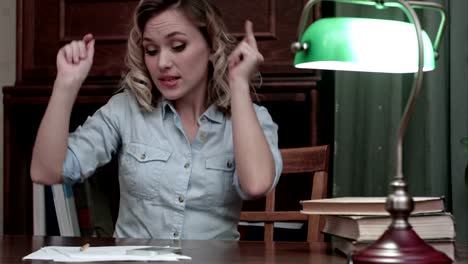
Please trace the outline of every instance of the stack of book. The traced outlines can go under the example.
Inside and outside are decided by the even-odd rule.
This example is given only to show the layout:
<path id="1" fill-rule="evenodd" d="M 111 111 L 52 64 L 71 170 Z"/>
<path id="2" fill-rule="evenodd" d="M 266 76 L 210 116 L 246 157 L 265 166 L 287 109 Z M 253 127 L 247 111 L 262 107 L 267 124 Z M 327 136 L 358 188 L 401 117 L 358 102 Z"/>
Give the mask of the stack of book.
<path id="1" fill-rule="evenodd" d="M 357 251 L 364 249 L 380 237 L 387 229 L 391 222 L 391 218 L 385 208 L 385 197 L 342 197 L 336 198 L 301 201 L 303 209 L 302 213 L 324 215 L 325 219 L 325 223 L 322 232 L 331 235 L 334 248 L 339 252 L 348 256 Z M 416 233 L 430 245 L 436 249 L 444 253 L 453 260 L 455 260 L 455 225 L 453 216 L 445 210 L 444 201 L 443 197 L 414 197 L 415 207 L 409 219 L 409 221 Z"/>

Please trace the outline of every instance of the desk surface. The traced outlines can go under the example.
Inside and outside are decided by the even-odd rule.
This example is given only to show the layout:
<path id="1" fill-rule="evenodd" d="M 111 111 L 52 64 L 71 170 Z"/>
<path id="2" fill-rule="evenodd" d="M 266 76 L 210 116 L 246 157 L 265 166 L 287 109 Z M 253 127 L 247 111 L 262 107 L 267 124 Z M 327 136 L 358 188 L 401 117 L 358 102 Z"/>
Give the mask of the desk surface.
<path id="1" fill-rule="evenodd" d="M 254 242 L 220 241 L 193 241 L 185 240 L 180 242 L 183 249 L 183 254 L 192 257 L 192 261 L 181 261 L 177 263 L 202 263 L 206 264 L 217 263 L 241 263 L 246 264 L 269 263 L 298 263 L 331 264 L 346 263 L 346 259 L 339 255 L 333 253 L 329 244 L 325 243 L 277 242 L 273 243 Z M 174 245 L 176 242 L 156 240 L 97 238 L 44 237 L 16 236 L 0 236 L 0 263 L 8 264 L 31 263 L 49 263 L 42 261 L 22 261 L 22 257 L 45 246 L 80 246 L 89 242 L 91 246 L 134 245 Z M 468 263 L 468 247 L 464 246 L 459 249 L 457 248 L 460 260 L 455 263 Z M 107 262 L 112 264 L 125 263 L 123 262 Z M 91 263 L 102 264 L 106 262 L 86 262 Z"/>

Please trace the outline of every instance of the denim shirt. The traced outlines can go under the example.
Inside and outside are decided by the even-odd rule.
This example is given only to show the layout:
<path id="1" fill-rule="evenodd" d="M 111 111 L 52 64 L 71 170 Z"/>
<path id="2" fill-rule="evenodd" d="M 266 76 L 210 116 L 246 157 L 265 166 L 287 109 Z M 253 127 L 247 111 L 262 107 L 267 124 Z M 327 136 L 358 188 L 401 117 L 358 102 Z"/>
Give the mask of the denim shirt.
<path id="1" fill-rule="evenodd" d="M 243 199 L 250 199 L 240 188 L 234 156 L 232 128 L 232 122 L 212 104 L 198 120 L 199 129 L 191 144 L 187 138 L 179 116 L 169 101 L 163 99 L 153 111 L 147 112 L 141 110 L 133 94 L 129 90 L 114 96 L 68 138 L 68 149 L 63 168 L 64 182 L 71 183 L 82 181 L 93 174 L 96 169 L 110 161 L 115 154 L 119 160 L 120 205 L 114 236 L 119 237 L 170 239 L 239 239 L 237 228 Z M 272 188 L 277 184 L 282 168 L 282 162 L 278 146 L 277 127 L 265 107 L 254 105 L 257 116 L 266 136 L 274 157 L 276 175 Z"/>

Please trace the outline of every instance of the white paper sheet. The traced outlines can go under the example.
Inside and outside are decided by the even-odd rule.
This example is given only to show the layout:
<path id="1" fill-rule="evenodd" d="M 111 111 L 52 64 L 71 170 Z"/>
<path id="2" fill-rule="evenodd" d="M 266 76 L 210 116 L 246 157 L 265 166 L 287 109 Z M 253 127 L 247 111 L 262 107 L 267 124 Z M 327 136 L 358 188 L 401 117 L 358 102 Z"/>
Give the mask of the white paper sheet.
<path id="1" fill-rule="evenodd" d="M 90 247 L 84 251 L 80 251 L 80 247 L 47 246 L 24 257 L 23 260 L 51 260 L 57 262 L 85 262 L 108 261 L 168 261 L 191 260 L 191 257 L 172 253 L 152 256 L 147 256 L 127 255 L 125 251 L 132 249 L 148 247 L 146 246 L 117 246 L 95 247 Z"/>

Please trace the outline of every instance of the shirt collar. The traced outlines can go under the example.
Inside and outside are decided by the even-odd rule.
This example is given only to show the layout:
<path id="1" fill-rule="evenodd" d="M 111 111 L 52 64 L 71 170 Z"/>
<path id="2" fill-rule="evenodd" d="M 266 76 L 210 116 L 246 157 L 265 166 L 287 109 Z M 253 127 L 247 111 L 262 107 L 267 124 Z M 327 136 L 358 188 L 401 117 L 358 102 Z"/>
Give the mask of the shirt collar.
<path id="1" fill-rule="evenodd" d="M 225 118 L 224 114 L 220 111 L 219 112 L 218 107 L 213 104 L 208 107 L 208 108 L 202 115 L 200 118 L 204 116 L 208 119 L 214 122 L 219 123 L 223 123 Z M 160 102 L 163 120 L 165 117 L 166 113 L 169 109 L 172 113 L 176 113 L 176 111 L 172 103 L 168 100 L 164 98 L 161 98 L 161 104 Z"/>
<path id="2" fill-rule="evenodd" d="M 209 119 L 214 122 L 219 123 L 223 123 L 224 121 L 225 115 L 220 111 L 216 105 L 212 104 L 205 112 L 202 116 L 206 116 L 207 119 Z"/>
<path id="3" fill-rule="evenodd" d="M 161 98 L 160 105 L 161 107 L 162 117 L 164 120 L 167 111 L 171 111 L 172 113 L 176 113 L 175 109 L 171 102 L 168 100 L 164 98 Z"/>

